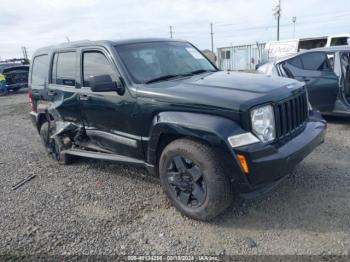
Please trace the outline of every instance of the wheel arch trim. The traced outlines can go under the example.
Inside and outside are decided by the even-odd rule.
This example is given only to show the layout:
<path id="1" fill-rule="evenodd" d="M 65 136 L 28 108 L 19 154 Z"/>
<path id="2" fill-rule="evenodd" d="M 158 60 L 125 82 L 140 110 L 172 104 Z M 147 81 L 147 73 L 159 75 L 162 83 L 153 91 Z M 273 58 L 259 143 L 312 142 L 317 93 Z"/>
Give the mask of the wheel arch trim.
<path id="1" fill-rule="evenodd" d="M 165 134 L 186 137 L 191 137 L 202 140 L 211 145 L 222 148 L 229 149 L 231 153 L 234 153 L 227 139 L 230 136 L 247 132 L 244 130 L 236 123 L 232 120 L 220 116 L 197 113 L 181 112 L 172 112 L 161 112 L 154 117 L 150 132 L 147 150 L 147 162 L 150 164 L 155 165 L 157 161 L 157 151 L 161 136 Z"/>

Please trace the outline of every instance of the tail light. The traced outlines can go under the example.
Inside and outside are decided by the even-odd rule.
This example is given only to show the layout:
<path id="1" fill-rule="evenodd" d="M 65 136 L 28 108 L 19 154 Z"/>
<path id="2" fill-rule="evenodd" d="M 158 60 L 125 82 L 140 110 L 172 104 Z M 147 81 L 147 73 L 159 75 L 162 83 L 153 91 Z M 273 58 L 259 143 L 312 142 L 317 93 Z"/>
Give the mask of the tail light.
<path id="1" fill-rule="evenodd" d="M 33 90 L 29 89 L 28 93 L 30 108 L 32 112 L 36 112 L 36 108 L 33 101 L 32 91 Z"/>

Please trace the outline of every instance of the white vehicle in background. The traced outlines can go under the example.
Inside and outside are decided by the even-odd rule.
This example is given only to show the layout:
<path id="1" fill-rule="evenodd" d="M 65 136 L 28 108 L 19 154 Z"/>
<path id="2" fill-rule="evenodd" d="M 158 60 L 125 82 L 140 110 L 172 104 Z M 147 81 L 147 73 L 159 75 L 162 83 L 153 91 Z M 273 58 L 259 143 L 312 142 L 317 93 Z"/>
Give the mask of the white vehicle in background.
<path id="1" fill-rule="evenodd" d="M 305 83 L 308 93 L 308 97 L 311 105 L 325 115 L 337 115 L 350 117 L 350 46 L 337 46 L 307 50 L 300 52 L 296 54 L 262 64 L 257 68 L 257 72 L 271 76 L 277 76 L 291 78 Z"/>
<path id="2" fill-rule="evenodd" d="M 263 61 L 269 61 L 281 58 L 298 53 L 299 51 L 311 49 L 315 48 L 337 46 L 350 45 L 350 35 L 342 35 L 337 35 L 321 37 L 305 38 L 276 41 L 273 41 L 266 43 L 263 56 Z"/>

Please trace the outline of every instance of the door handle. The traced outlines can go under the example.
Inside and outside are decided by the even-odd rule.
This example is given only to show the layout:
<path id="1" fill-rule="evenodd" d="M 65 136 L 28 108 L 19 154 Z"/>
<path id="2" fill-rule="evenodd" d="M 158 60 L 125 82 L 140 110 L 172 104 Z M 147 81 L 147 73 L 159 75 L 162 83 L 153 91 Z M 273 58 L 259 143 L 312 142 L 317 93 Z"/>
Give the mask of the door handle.
<path id="1" fill-rule="evenodd" d="M 90 99 L 90 95 L 82 94 L 80 96 L 79 94 L 80 100 L 82 100 L 86 101 Z"/>

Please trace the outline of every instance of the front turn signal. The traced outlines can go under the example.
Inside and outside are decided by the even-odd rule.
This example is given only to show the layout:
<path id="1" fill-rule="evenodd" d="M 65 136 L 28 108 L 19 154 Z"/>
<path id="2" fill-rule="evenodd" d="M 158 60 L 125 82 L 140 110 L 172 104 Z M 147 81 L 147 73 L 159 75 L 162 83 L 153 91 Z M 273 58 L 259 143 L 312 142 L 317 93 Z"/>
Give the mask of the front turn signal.
<path id="1" fill-rule="evenodd" d="M 238 159 L 243 170 L 245 174 L 249 173 L 249 169 L 245 156 L 241 154 L 237 154 L 237 159 Z"/>

